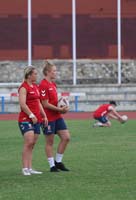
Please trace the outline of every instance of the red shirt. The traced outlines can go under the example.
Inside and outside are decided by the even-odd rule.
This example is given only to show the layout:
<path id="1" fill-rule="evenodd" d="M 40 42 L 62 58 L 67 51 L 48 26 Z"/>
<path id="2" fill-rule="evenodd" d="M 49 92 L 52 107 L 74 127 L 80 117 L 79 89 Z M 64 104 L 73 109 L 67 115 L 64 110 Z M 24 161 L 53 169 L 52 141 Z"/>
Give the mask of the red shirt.
<path id="1" fill-rule="evenodd" d="M 98 110 L 97 108 L 93 115 L 95 119 L 96 118 L 99 118 L 103 116 L 107 115 L 108 112 L 110 112 L 109 107 L 111 107 L 111 105 L 109 104 L 105 104 L 101 105 L 99 108 L 98 106 Z"/>
<path id="2" fill-rule="evenodd" d="M 37 117 L 39 123 L 40 121 L 41 123 L 40 105 L 39 103 L 40 101 L 40 95 L 38 87 L 36 84 L 32 84 L 32 86 L 30 86 L 25 80 L 21 85 L 18 90 L 19 91 L 22 87 L 26 89 L 27 92 L 26 97 L 26 104 L 34 115 Z M 18 121 L 21 122 L 27 121 L 31 121 L 31 120 L 27 114 L 21 109 L 21 112 L 19 113 L 19 117 Z"/>
<path id="3" fill-rule="evenodd" d="M 40 96 L 41 100 L 48 100 L 49 103 L 55 106 L 57 106 L 58 102 L 58 98 L 56 84 L 54 82 L 50 82 L 45 79 L 43 79 L 40 84 L 39 87 L 40 92 Z M 52 110 L 47 108 L 44 108 L 44 110 L 47 116 L 48 120 L 49 121 L 53 121 L 57 119 L 61 118 L 61 114 L 57 111 Z"/>

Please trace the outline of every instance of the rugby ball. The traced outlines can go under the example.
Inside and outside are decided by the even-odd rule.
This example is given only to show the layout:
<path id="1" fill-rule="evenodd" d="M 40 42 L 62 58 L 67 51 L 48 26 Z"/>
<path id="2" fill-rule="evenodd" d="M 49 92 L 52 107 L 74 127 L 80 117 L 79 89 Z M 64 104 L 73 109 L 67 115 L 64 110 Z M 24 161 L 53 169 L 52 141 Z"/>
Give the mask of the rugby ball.
<path id="1" fill-rule="evenodd" d="M 69 107 L 69 101 L 68 97 L 64 96 L 61 96 L 59 100 L 58 101 L 58 105 L 56 106 L 60 107 L 67 106 Z"/>
<path id="2" fill-rule="evenodd" d="M 125 123 L 128 119 L 128 116 L 126 115 L 122 115 L 122 119 Z"/>

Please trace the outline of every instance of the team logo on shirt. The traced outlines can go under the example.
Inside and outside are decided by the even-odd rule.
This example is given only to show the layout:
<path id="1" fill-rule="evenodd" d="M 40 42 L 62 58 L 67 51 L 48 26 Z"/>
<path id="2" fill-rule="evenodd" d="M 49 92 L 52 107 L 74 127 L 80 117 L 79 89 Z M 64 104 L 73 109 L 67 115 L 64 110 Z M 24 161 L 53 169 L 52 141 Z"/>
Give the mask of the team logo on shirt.
<path id="1" fill-rule="evenodd" d="M 32 124 L 29 123 L 28 126 L 30 130 L 32 128 Z"/>
<path id="2" fill-rule="evenodd" d="M 48 132 L 51 132 L 51 127 L 52 126 L 48 125 Z"/>
<path id="3" fill-rule="evenodd" d="M 20 128 L 21 126 L 21 130 L 24 130 L 25 128 L 23 124 L 21 124 Z"/>
<path id="4" fill-rule="evenodd" d="M 23 120 L 24 121 L 28 118 L 24 117 Z"/>
<path id="5" fill-rule="evenodd" d="M 46 95 L 46 91 L 45 90 L 41 90 L 41 95 L 44 96 Z"/>

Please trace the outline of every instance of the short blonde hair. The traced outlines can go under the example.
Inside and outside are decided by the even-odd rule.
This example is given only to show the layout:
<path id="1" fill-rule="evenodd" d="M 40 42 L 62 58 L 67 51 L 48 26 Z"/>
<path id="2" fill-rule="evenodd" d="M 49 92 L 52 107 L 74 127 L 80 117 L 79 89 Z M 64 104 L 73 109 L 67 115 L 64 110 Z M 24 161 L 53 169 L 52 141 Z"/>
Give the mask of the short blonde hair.
<path id="1" fill-rule="evenodd" d="M 36 68 L 32 66 L 27 66 L 24 70 L 24 79 L 27 79 L 29 75 L 31 75 Z"/>
<path id="2" fill-rule="evenodd" d="M 54 65 L 47 61 L 45 61 L 45 64 L 43 70 L 43 74 L 46 75 L 47 75 L 47 72 L 51 70 Z"/>

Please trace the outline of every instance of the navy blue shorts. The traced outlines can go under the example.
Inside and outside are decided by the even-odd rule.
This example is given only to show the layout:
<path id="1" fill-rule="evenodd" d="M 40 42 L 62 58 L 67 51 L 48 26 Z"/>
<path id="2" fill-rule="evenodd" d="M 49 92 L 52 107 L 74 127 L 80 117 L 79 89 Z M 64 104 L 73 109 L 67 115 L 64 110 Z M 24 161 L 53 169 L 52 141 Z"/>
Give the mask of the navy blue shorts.
<path id="1" fill-rule="evenodd" d="M 108 122 L 108 118 L 107 120 L 106 116 L 101 116 L 103 117 L 95 118 L 95 119 L 104 124 Z"/>
<path id="2" fill-rule="evenodd" d="M 48 122 L 48 126 L 46 128 L 43 123 L 42 125 L 42 128 L 43 132 L 45 135 L 56 134 L 57 132 L 58 131 L 63 130 L 67 130 L 67 127 L 65 122 L 63 118 L 60 118 L 54 121 Z"/>
<path id="3" fill-rule="evenodd" d="M 39 123 L 34 124 L 31 122 L 19 122 L 18 124 L 21 132 L 23 136 L 26 132 L 30 131 L 34 131 L 34 134 L 40 134 L 40 130 L 41 124 Z"/>

